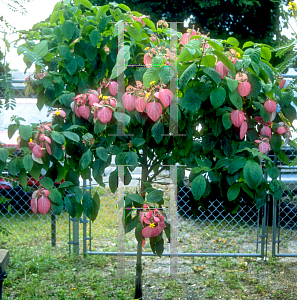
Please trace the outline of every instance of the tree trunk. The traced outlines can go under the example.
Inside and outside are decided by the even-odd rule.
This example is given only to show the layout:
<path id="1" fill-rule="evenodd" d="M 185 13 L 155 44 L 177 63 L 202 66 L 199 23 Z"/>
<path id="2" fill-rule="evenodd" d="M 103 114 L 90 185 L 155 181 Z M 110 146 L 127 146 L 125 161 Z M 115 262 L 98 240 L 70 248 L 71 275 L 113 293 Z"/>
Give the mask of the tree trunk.
<path id="1" fill-rule="evenodd" d="M 142 300 L 142 266 L 141 262 L 142 254 L 142 242 L 140 241 L 137 246 L 137 256 L 136 269 L 135 290 L 135 294 L 134 298 L 137 299 Z M 143 149 L 143 165 L 142 169 L 141 186 L 141 195 L 145 189 L 144 182 L 146 182 L 148 178 L 147 154 L 147 145 L 145 142 Z M 145 135 L 145 131 L 144 134 L 144 138 L 146 138 Z M 139 215 L 139 211 L 138 209 L 138 213 Z"/>

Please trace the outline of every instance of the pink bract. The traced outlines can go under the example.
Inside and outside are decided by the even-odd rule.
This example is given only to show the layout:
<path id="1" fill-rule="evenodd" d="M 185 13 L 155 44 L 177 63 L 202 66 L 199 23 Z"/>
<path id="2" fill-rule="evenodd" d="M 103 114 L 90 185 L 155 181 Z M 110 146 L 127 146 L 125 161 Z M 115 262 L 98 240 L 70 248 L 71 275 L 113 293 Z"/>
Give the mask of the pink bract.
<path id="1" fill-rule="evenodd" d="M 285 85 L 286 81 L 287 80 L 283 79 L 280 81 L 279 88 L 282 89 L 283 89 L 284 85 Z"/>
<path id="2" fill-rule="evenodd" d="M 173 97 L 173 93 L 168 89 L 161 89 L 160 88 L 159 93 L 156 93 L 155 92 L 155 96 L 159 99 L 160 99 L 161 102 L 166 109 L 170 104 L 170 101 L 171 103 Z M 157 97 L 156 95 L 157 94 Z"/>
<path id="3" fill-rule="evenodd" d="M 268 143 L 262 142 L 260 142 L 258 147 L 259 151 L 264 154 L 268 151 L 270 146 L 269 145 Z"/>
<path id="4" fill-rule="evenodd" d="M 264 107 L 265 108 L 267 112 L 272 113 L 276 110 L 277 106 L 276 102 L 272 100 L 267 100 L 266 102 L 265 100 Z"/>
<path id="5" fill-rule="evenodd" d="M 270 140 L 271 138 L 272 132 L 270 127 L 266 126 L 265 126 L 260 130 L 260 134 L 263 135 L 265 135 L 269 137 Z"/>
<path id="6" fill-rule="evenodd" d="M 83 105 L 79 107 L 78 110 L 79 115 L 83 118 L 87 120 L 88 120 L 88 119 L 90 115 L 90 108 L 87 106 Z"/>
<path id="7" fill-rule="evenodd" d="M 240 83 L 245 81 L 248 80 L 248 76 L 244 73 L 242 72 L 240 72 L 236 74 L 235 79 Z"/>
<path id="8" fill-rule="evenodd" d="M 103 107 L 99 109 L 97 115 L 98 119 L 102 122 L 101 123 L 105 124 L 109 122 L 112 118 L 112 110 L 110 108 L 106 107 Z"/>
<path id="9" fill-rule="evenodd" d="M 49 197 L 49 191 L 45 189 L 43 190 L 45 197 Z"/>
<path id="10" fill-rule="evenodd" d="M 162 113 L 162 105 L 160 103 L 156 102 L 151 102 L 147 104 L 146 109 L 147 115 L 155 122 L 161 117 Z"/>
<path id="11" fill-rule="evenodd" d="M 126 92 L 123 96 L 122 98 L 123 102 L 123 105 L 125 109 L 131 112 L 135 109 L 135 102 L 136 98 L 135 96 L 130 94 Z"/>
<path id="12" fill-rule="evenodd" d="M 135 107 L 138 112 L 143 112 L 146 107 L 147 104 L 146 103 L 142 98 L 137 98 L 135 101 Z"/>
<path id="13" fill-rule="evenodd" d="M 31 198 L 30 203 L 31 209 L 35 215 L 37 212 L 37 198 Z"/>
<path id="14" fill-rule="evenodd" d="M 44 152 L 44 150 L 42 150 L 40 145 L 35 145 L 32 150 L 34 155 L 38 158 L 41 158 Z"/>
<path id="15" fill-rule="evenodd" d="M 51 155 L 52 157 L 52 151 L 48 143 L 45 144 L 46 149 L 50 156 Z"/>
<path id="16" fill-rule="evenodd" d="M 216 64 L 215 69 L 216 71 L 221 74 L 221 78 L 224 79 L 224 77 L 228 75 L 229 71 L 229 69 L 220 61 Z"/>
<path id="17" fill-rule="evenodd" d="M 240 127 L 240 139 L 242 140 L 245 136 L 247 132 L 248 128 L 248 125 L 246 121 L 243 121 Z"/>
<path id="18" fill-rule="evenodd" d="M 235 110 L 231 112 L 231 120 L 234 126 L 236 127 L 240 127 L 244 120 L 246 119 L 244 115 L 243 111 L 237 110 Z"/>
<path id="19" fill-rule="evenodd" d="M 242 97 L 248 96 L 247 95 L 250 93 L 251 89 L 251 84 L 249 82 L 245 81 L 240 83 L 239 82 L 238 88 L 237 86 L 238 92 Z"/>
<path id="20" fill-rule="evenodd" d="M 180 44 L 184 45 L 184 46 L 190 41 L 191 35 L 191 34 L 187 32 L 188 33 L 184 33 L 181 38 Z"/>
<path id="21" fill-rule="evenodd" d="M 151 61 L 152 63 L 152 58 L 149 57 L 147 53 L 145 53 L 144 58 L 144 63 L 147 68 L 151 68 L 152 66 Z"/>
<path id="22" fill-rule="evenodd" d="M 287 132 L 286 128 L 281 126 L 281 128 L 280 126 L 277 130 L 278 134 L 280 134 L 280 135 L 286 132 Z"/>
<path id="23" fill-rule="evenodd" d="M 93 106 L 94 103 L 99 103 L 99 99 L 97 95 L 95 94 L 89 94 L 88 97 L 89 105 Z"/>
<path id="24" fill-rule="evenodd" d="M 43 196 L 42 196 L 38 199 L 37 203 L 37 207 L 39 212 L 43 215 L 47 213 L 50 209 L 51 204 L 49 199 L 47 197 Z"/>
<path id="25" fill-rule="evenodd" d="M 116 101 L 113 97 L 111 100 L 110 98 L 110 104 L 114 107 L 116 107 Z"/>
<path id="26" fill-rule="evenodd" d="M 111 83 L 110 81 L 109 87 L 109 91 L 112 96 L 115 96 L 116 95 L 118 91 L 117 88 L 118 90 L 118 86 L 117 82 L 112 81 Z"/>

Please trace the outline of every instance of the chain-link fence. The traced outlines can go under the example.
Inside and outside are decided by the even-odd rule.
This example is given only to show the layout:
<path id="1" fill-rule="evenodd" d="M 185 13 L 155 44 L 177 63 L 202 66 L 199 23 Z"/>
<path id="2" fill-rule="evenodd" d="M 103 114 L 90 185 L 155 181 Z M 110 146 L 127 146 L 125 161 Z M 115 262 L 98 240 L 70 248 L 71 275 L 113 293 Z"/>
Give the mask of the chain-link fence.
<path id="1" fill-rule="evenodd" d="M 7 236 L 1 236 L 1 240 L 9 239 L 14 241 L 16 245 L 26 245 L 30 246 L 50 244 L 56 246 L 66 247 L 69 240 L 69 219 L 68 214 L 65 210 L 60 216 L 55 216 L 51 211 L 45 215 L 35 214 L 31 211 L 30 202 L 32 192 L 38 188 L 38 182 L 34 181 L 28 174 L 28 190 L 24 190 L 20 185 L 14 185 L 7 173 L 8 172 L 4 172 L 0 178 L 0 196 L 2 200 L 0 203 L 0 221 L 1 227 L 6 229 L 11 233 Z M 11 117 L 15 115 L 24 118 L 23 124 L 38 123 L 41 121 L 49 121 L 51 118 L 46 116 L 47 112 L 46 108 L 39 111 L 36 105 L 36 94 L 29 94 L 29 98 L 25 98 L 24 91 L 24 79 L 21 78 L 13 80 L 13 84 L 16 98 L 16 106 L 14 110 L 10 109 L 1 111 L 0 116 L 0 143 L 12 146 L 17 144 L 16 139 L 18 132 L 9 140 L 7 132 Z M 3 91 L 0 89 L 0 100 L 4 97 Z"/>
<path id="2" fill-rule="evenodd" d="M 165 185 L 155 185 L 156 188 L 163 190 L 168 206 L 170 201 L 169 193 L 175 188 L 178 196 L 176 200 L 178 215 L 176 230 L 177 230 L 178 255 L 192 256 L 196 255 L 205 256 L 266 256 L 267 249 L 276 255 L 297 255 L 297 238 L 296 234 L 297 208 L 296 196 L 297 192 L 296 172 L 297 168 L 286 166 L 274 158 L 276 166 L 281 170 L 281 178 L 293 194 L 293 202 L 285 193 L 279 202 L 269 198 L 268 205 L 259 210 L 247 203 L 242 199 L 238 211 L 234 214 L 225 212 L 222 202 L 215 199 L 210 201 L 209 207 L 206 212 L 200 207 L 193 212 L 191 208 L 193 199 L 189 187 L 185 186 Z M 8 238 L 23 242 L 24 238 L 31 243 L 41 243 L 45 241 L 52 244 L 67 246 L 72 244 L 76 253 L 80 252 L 92 254 L 116 254 L 118 249 L 118 229 L 120 218 L 117 208 L 118 198 L 117 194 L 112 194 L 108 187 L 108 175 L 116 166 L 114 165 L 107 169 L 104 180 L 106 187 L 99 186 L 94 182 L 82 185 L 83 190 L 99 191 L 101 201 L 101 207 L 96 221 L 92 223 L 84 216 L 79 220 L 73 219 L 69 220 L 67 212 L 63 212 L 61 216 L 56 216 L 51 213 L 44 215 L 32 214 L 29 204 L 31 191 L 25 191 L 20 187 L 10 187 L 4 178 L 0 183 L 0 191 L 1 195 L 10 199 L 8 203 L 0 205 L 0 223 L 13 233 Z M 12 115 L 18 115 L 30 119 L 28 123 L 34 122 L 45 121 L 46 112 L 36 112 L 36 99 L 18 99 L 17 106 L 14 111 L 9 112 Z M 135 254 L 137 246 L 133 231 L 125 235 L 125 250 L 128 254 Z M 139 184 L 140 168 L 136 168 L 132 175 L 132 180 L 129 186 L 124 187 L 125 193 L 135 192 L 135 187 Z M 0 128 L 5 135 L 10 121 L 8 111 L 1 115 Z M 295 150 L 290 147 L 284 150 L 292 162 L 296 156 Z M 170 246 L 167 240 L 164 255 L 170 256 Z M 144 255 L 151 255 L 148 243 L 144 248 Z M 19 96 L 25 97 L 21 94 L 20 79 L 18 83 Z M 168 172 L 162 176 L 170 181 Z M 8 210 L 9 202 L 12 208 Z M 19 104 L 22 108 L 18 111 Z M 37 188 L 33 184 L 32 189 Z"/>

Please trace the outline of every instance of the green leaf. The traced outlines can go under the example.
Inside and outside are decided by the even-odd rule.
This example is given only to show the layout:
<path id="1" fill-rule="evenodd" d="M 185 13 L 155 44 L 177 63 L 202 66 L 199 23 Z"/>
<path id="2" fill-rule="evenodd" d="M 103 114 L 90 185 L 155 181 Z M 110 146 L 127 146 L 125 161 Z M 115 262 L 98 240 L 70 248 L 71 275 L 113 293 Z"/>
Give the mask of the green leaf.
<path id="1" fill-rule="evenodd" d="M 121 3 L 122 4 L 118 4 L 118 7 L 126 11 L 131 11 L 131 9 L 127 6 L 126 5 Z M 144 20 L 145 20 L 145 18 L 141 19 Z"/>
<path id="2" fill-rule="evenodd" d="M 293 91 L 288 91 L 290 92 L 281 92 L 281 101 L 284 105 L 289 106 L 293 100 L 294 99 L 294 95 Z"/>
<path id="3" fill-rule="evenodd" d="M 32 170 L 34 163 L 33 158 L 32 160 L 32 155 L 30 154 L 28 154 L 24 156 L 22 160 L 23 164 L 24 167 L 27 172 L 30 172 Z"/>
<path id="4" fill-rule="evenodd" d="M 118 113 L 117 111 L 113 113 L 113 115 L 117 121 L 122 121 L 121 117 L 120 117 L 121 115 L 119 114 L 123 113 L 124 115 L 125 128 L 130 122 L 131 118 L 129 115 L 125 114 L 122 112 Z"/>
<path id="5" fill-rule="evenodd" d="M 128 198 L 128 200 L 141 204 L 145 204 L 145 199 L 139 194 L 129 194 L 124 197 Z"/>
<path id="6" fill-rule="evenodd" d="M 239 43 L 237 39 L 233 37 L 229 37 L 227 40 L 227 44 L 228 43 L 233 46 L 236 47 L 240 46 L 239 45 Z"/>
<path id="7" fill-rule="evenodd" d="M 71 59 L 72 55 L 69 47 L 65 45 L 60 45 L 59 48 L 59 52 L 66 61 L 69 61 Z"/>
<path id="8" fill-rule="evenodd" d="M 48 53 L 48 40 L 43 40 L 39 42 L 34 48 L 33 52 L 42 58 L 43 57 Z"/>
<path id="9" fill-rule="evenodd" d="M 52 188 L 50 189 L 49 190 L 49 198 L 54 204 L 59 205 L 62 203 L 62 196 L 60 192 L 56 188 Z"/>
<path id="10" fill-rule="evenodd" d="M 90 1 L 86 0 L 79 0 L 79 3 L 85 6 L 86 8 L 91 9 L 92 7 L 92 3 Z"/>
<path id="11" fill-rule="evenodd" d="M 96 154 L 102 161 L 107 162 L 108 158 L 108 150 L 106 148 L 102 147 L 98 147 L 97 149 L 96 147 Z"/>
<path id="12" fill-rule="evenodd" d="M 204 153 L 206 153 L 212 150 L 215 146 L 218 139 L 214 136 L 215 135 L 210 133 L 205 135 L 204 135 L 202 139 L 202 146 Z"/>
<path id="13" fill-rule="evenodd" d="M 100 6 L 99 9 L 96 14 L 96 20 L 99 20 L 100 17 L 107 12 L 110 7 L 110 5 L 103 5 L 105 6 Z"/>
<path id="14" fill-rule="evenodd" d="M 128 223 L 125 223 L 125 234 L 129 233 L 130 232 L 135 228 L 136 228 L 138 221 L 138 216 L 133 217 L 135 218 L 130 219 Z"/>
<path id="15" fill-rule="evenodd" d="M 52 84 L 52 76 L 47 75 L 43 77 L 42 82 L 43 86 L 45 89 L 49 88 Z"/>
<path id="16" fill-rule="evenodd" d="M 284 106 L 282 107 L 282 111 L 287 119 L 288 119 L 290 123 L 294 123 L 293 122 L 296 118 L 296 112 L 295 108 L 291 105 L 287 105 L 289 106 Z"/>
<path id="17" fill-rule="evenodd" d="M 233 184 L 228 188 L 227 195 L 229 201 L 233 201 L 237 199 L 238 196 L 240 191 L 240 187 L 239 183 L 235 183 Z"/>
<path id="18" fill-rule="evenodd" d="M 117 189 L 118 185 L 118 172 L 116 168 L 115 170 L 110 173 L 109 178 L 109 187 L 113 194 L 114 193 L 115 193 Z"/>
<path id="19" fill-rule="evenodd" d="M 90 193 L 87 192 L 83 197 L 82 203 L 83 207 L 83 211 L 90 220 L 93 221 L 95 220 L 98 214 L 99 208 L 96 202 L 92 197 Z"/>
<path id="20" fill-rule="evenodd" d="M 61 28 L 64 35 L 67 40 L 70 40 L 72 38 L 75 31 L 75 23 L 69 20 L 67 20 L 62 24 L 62 28 Z"/>
<path id="21" fill-rule="evenodd" d="M 260 184 L 262 180 L 263 175 L 261 167 L 258 163 L 253 160 L 249 159 L 245 165 L 243 169 L 243 174 L 247 184 L 251 189 L 256 189 Z"/>
<path id="22" fill-rule="evenodd" d="M 243 102 L 242 103 L 242 98 L 238 92 L 237 88 L 236 90 L 232 91 L 234 92 L 229 92 L 229 96 L 230 100 L 235 107 L 239 110 L 243 109 L 242 108 Z"/>
<path id="23" fill-rule="evenodd" d="M 251 73 L 247 73 L 248 77 L 248 81 L 251 85 L 251 90 L 249 94 L 249 97 L 253 99 L 257 98 L 261 90 L 261 85 L 259 80 L 255 75 Z"/>
<path id="24" fill-rule="evenodd" d="M 187 89 L 181 104 L 182 109 L 183 107 L 188 113 L 188 111 L 194 114 L 197 113 L 200 108 L 201 104 L 201 101 L 199 97 L 199 92 L 198 94 L 197 90 L 192 87 Z"/>
<path id="25" fill-rule="evenodd" d="M 140 42 L 142 41 L 142 37 L 139 31 L 134 27 L 130 26 L 126 26 L 127 31 L 131 38 L 133 38 L 136 42 Z"/>
<path id="26" fill-rule="evenodd" d="M 9 152 L 8 149 L 4 148 L 0 148 L 0 160 L 5 163 L 9 156 Z"/>
<path id="27" fill-rule="evenodd" d="M 254 43 L 250 41 L 246 42 L 245 42 L 242 48 L 250 47 L 254 45 Z"/>
<path id="28" fill-rule="evenodd" d="M 138 148 L 143 145 L 144 145 L 146 141 L 144 140 L 146 139 L 136 137 L 134 139 L 133 137 L 131 141 L 133 146 L 133 147 Z"/>
<path id="29" fill-rule="evenodd" d="M 192 63 L 182 74 L 178 82 L 179 82 L 179 87 L 180 89 L 184 89 L 187 85 L 190 80 L 194 77 L 197 71 L 197 67 L 195 63 Z M 156 82 L 158 81 L 157 79 Z"/>
<path id="30" fill-rule="evenodd" d="M 83 170 L 88 167 L 91 162 L 93 158 L 93 155 L 90 149 L 88 149 L 82 156 L 79 161 L 80 170 L 81 169 Z"/>
<path id="31" fill-rule="evenodd" d="M 266 109 L 265 110 L 264 105 L 261 104 L 260 108 L 260 112 L 262 119 L 263 117 L 264 123 L 267 123 L 269 120 L 270 116 Z"/>
<path id="32" fill-rule="evenodd" d="M 97 48 L 92 45 L 91 43 L 87 43 L 86 48 L 85 46 L 84 52 L 86 56 L 89 60 L 90 61 L 94 61 L 97 55 Z"/>
<path id="33" fill-rule="evenodd" d="M 21 185 L 25 190 L 27 186 L 27 173 L 23 167 L 18 175 L 18 179 Z"/>
<path id="34" fill-rule="evenodd" d="M 65 63 L 65 65 L 67 72 L 71 75 L 72 75 L 76 72 L 77 68 L 76 58 L 75 60 L 72 56 L 69 61 Z"/>
<path id="35" fill-rule="evenodd" d="M 154 250 L 156 254 L 160 257 L 161 257 L 164 250 L 164 240 L 162 237 L 154 246 Z"/>
<path id="36" fill-rule="evenodd" d="M 279 134 L 275 133 L 273 133 L 270 141 L 270 144 L 274 153 L 278 154 L 281 148 L 282 142 L 281 136 Z"/>
<path id="37" fill-rule="evenodd" d="M 232 113 L 225 113 L 222 117 L 222 121 L 223 125 L 226 130 L 230 129 L 232 127 L 231 114 Z"/>
<path id="38" fill-rule="evenodd" d="M 204 56 L 203 57 L 201 62 L 201 66 L 202 65 L 206 67 L 214 67 L 215 65 L 216 60 L 214 56 L 212 55 L 206 55 Z"/>
<path id="39" fill-rule="evenodd" d="M 159 81 L 158 69 L 152 67 L 152 68 L 147 69 L 143 76 L 143 87 L 146 88 L 150 87 L 150 82 L 154 81 L 157 82 Z"/>
<path id="40" fill-rule="evenodd" d="M 105 129 L 107 125 L 100 122 L 100 120 L 96 120 L 96 122 L 94 126 L 94 132 L 95 134 L 99 134 Z"/>
<path id="41" fill-rule="evenodd" d="M 67 131 L 61 133 L 67 138 L 77 143 L 79 143 L 80 139 L 79 135 L 75 133 Z"/>
<path id="42" fill-rule="evenodd" d="M 19 128 L 19 133 L 22 139 L 26 140 L 27 142 L 32 136 L 32 127 L 29 125 L 20 125 Z"/>
<path id="43" fill-rule="evenodd" d="M 160 78 L 162 83 L 164 84 L 168 84 L 169 83 L 171 78 L 170 73 L 170 66 L 163 66 L 159 69 L 158 73 L 159 72 L 158 74 Z"/>
<path id="44" fill-rule="evenodd" d="M 215 82 L 217 86 L 220 84 L 221 80 L 221 74 L 217 72 L 217 71 L 212 68 L 206 67 L 202 67 L 202 71 L 207 75 Z"/>
<path id="45" fill-rule="evenodd" d="M 68 195 L 64 198 L 64 204 L 67 211 L 72 218 L 75 218 L 76 214 L 76 204 L 70 199 Z"/>
<path id="46" fill-rule="evenodd" d="M 238 81 L 236 79 L 232 79 L 228 77 L 225 77 L 226 81 L 227 81 L 227 85 L 231 93 L 235 91 L 237 89 L 238 85 Z"/>
<path id="47" fill-rule="evenodd" d="M 10 140 L 15 133 L 17 129 L 17 124 L 10 124 L 8 127 L 8 136 Z"/>
<path id="48" fill-rule="evenodd" d="M 45 177 L 41 179 L 40 182 L 40 183 L 44 188 L 49 190 L 49 189 L 53 188 L 54 184 L 53 180 L 52 179 L 48 177 Z"/>
<path id="49" fill-rule="evenodd" d="M 63 212 L 64 208 L 63 202 L 62 202 L 58 205 L 57 205 L 53 203 L 51 203 L 51 210 L 55 215 L 59 215 Z"/>
<path id="50" fill-rule="evenodd" d="M 191 190 L 195 200 L 199 200 L 202 196 L 204 193 L 206 189 L 206 182 L 205 177 L 201 174 L 194 179 L 192 183 Z"/>
<path id="51" fill-rule="evenodd" d="M 162 141 L 164 133 L 164 127 L 160 120 L 159 120 L 152 126 L 151 130 L 152 134 L 152 136 L 155 140 L 158 145 L 161 141 Z"/>
<path id="52" fill-rule="evenodd" d="M 286 153 L 282 150 L 281 150 L 277 153 L 277 157 L 280 158 L 278 159 L 284 163 L 284 164 L 289 165 L 290 163 L 289 159 Z"/>
<path id="53" fill-rule="evenodd" d="M 238 171 L 242 168 L 243 168 L 247 161 L 247 159 L 243 157 L 241 157 L 235 156 L 234 158 L 228 167 L 228 173 L 231 174 L 232 174 Z"/>
<path id="54" fill-rule="evenodd" d="M 271 58 L 271 51 L 270 49 L 266 47 L 262 47 L 261 50 L 261 54 L 260 52 L 261 57 L 267 60 L 268 62 Z"/>
<path id="55" fill-rule="evenodd" d="M 147 202 L 152 203 L 157 203 L 163 199 L 163 196 L 164 192 L 159 190 L 155 190 L 154 188 L 154 190 L 149 193 L 148 192 L 147 198 Z"/>
<path id="56" fill-rule="evenodd" d="M 226 96 L 226 92 L 224 88 L 220 87 L 213 89 L 210 94 L 210 100 L 213 107 L 216 108 L 220 107 L 225 101 Z"/>
<path id="57" fill-rule="evenodd" d="M 112 18 L 112 16 L 103 17 L 105 16 L 103 16 L 99 22 L 98 28 L 99 26 L 99 30 L 102 34 L 104 32 L 107 25 L 111 20 Z"/>
<path id="58" fill-rule="evenodd" d="M 279 168 L 273 167 L 267 170 L 267 172 L 268 176 L 272 179 L 277 179 L 280 175 L 280 171 L 277 169 Z"/>
<path id="59" fill-rule="evenodd" d="M 126 160 L 126 164 L 127 164 L 129 169 L 131 170 L 129 171 L 135 171 L 133 170 L 137 167 L 138 161 L 138 157 L 137 153 L 133 152 L 134 151 L 129 151 L 130 152 L 126 152 L 125 158 Z"/>
<path id="60" fill-rule="evenodd" d="M 8 173 L 14 176 L 16 176 L 21 170 L 21 165 L 19 160 L 18 159 L 14 159 L 10 161 L 8 165 Z"/>
<path id="61" fill-rule="evenodd" d="M 66 107 L 70 107 L 70 106 L 73 101 L 74 96 L 75 98 L 75 93 L 68 93 L 70 94 L 65 94 L 61 95 L 59 99 L 60 103 L 66 106 Z"/>
<path id="62" fill-rule="evenodd" d="M 56 131 L 52 131 L 51 134 L 51 138 L 57 143 L 63 145 L 65 143 L 65 139 L 63 135 Z"/>
<path id="63" fill-rule="evenodd" d="M 76 203 L 80 203 L 82 198 L 83 194 L 81 190 L 78 186 L 73 186 L 75 187 L 70 187 L 69 190 L 73 193 L 74 199 Z"/>
<path id="64" fill-rule="evenodd" d="M 97 45 L 101 40 L 101 35 L 99 31 L 97 30 L 93 30 L 90 35 L 90 41 L 93 46 L 96 47 Z"/>

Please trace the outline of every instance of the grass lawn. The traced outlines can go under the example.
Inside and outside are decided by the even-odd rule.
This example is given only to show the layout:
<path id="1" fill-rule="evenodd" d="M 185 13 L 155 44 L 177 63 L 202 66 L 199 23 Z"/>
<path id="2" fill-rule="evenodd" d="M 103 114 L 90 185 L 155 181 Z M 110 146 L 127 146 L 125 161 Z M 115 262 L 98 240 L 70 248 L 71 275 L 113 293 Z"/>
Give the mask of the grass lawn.
<path id="1" fill-rule="evenodd" d="M 7 269 L 8 277 L 4 282 L 3 291 L 3 300 L 16 299 L 72 299 L 120 299 L 127 300 L 134 299 L 134 286 L 135 264 L 136 257 L 125 257 L 125 275 L 120 279 L 117 274 L 117 256 L 98 256 L 68 255 L 68 214 L 63 214 L 57 218 L 57 247 L 51 247 L 50 222 L 50 214 L 42 217 L 36 216 L 31 213 L 24 215 L 0 215 L 0 222 L 8 227 L 12 234 L 7 237 L 0 236 L 0 248 L 9 249 L 11 260 Z M 144 300 L 195 299 L 224 299 L 228 300 L 249 299 L 297 299 L 297 258 L 283 258 L 271 259 L 267 260 L 252 258 L 196 257 L 192 258 L 178 257 L 178 276 L 174 279 L 169 277 L 170 261 L 168 257 L 143 257 L 143 282 Z M 204 250 L 220 252 L 224 251 L 237 252 L 238 247 L 245 245 L 248 236 L 255 233 L 252 228 L 240 229 L 229 224 L 205 224 L 196 229 L 187 225 L 190 221 L 184 220 L 180 223 L 179 252 L 191 252 Z M 101 211 L 92 228 L 94 240 L 93 245 L 94 250 L 105 251 L 117 251 L 116 244 L 116 211 L 114 207 L 114 196 L 105 191 L 101 190 Z M 132 232 L 126 239 L 126 251 L 136 251 L 135 243 Z M 82 226 L 80 226 L 80 236 L 82 236 Z M 144 251 L 150 251 L 148 247 Z"/>

